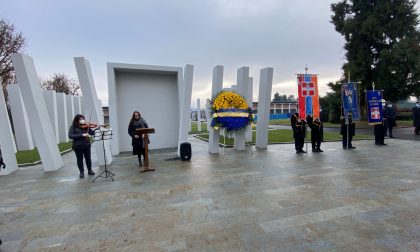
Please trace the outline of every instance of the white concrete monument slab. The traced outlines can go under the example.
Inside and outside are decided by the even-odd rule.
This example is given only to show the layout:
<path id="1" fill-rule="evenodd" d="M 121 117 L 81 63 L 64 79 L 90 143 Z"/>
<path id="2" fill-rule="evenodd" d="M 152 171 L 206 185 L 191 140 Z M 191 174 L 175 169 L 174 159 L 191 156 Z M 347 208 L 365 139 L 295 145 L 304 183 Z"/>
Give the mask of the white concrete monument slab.
<path id="1" fill-rule="evenodd" d="M 58 128 L 59 142 L 62 143 L 67 142 L 69 141 L 68 132 L 70 127 L 72 123 L 72 121 L 68 121 L 67 113 L 66 96 L 64 93 L 56 93 L 57 113 L 57 120 Z"/>
<path id="2" fill-rule="evenodd" d="M 248 106 L 252 108 L 253 96 L 253 78 L 251 77 L 249 77 L 247 93 L 247 98 Z M 252 126 L 247 126 L 246 135 L 246 141 L 248 142 L 252 142 Z"/>
<path id="3" fill-rule="evenodd" d="M 129 122 L 134 111 L 139 111 L 151 128 L 155 128 L 156 133 L 150 135 L 150 149 L 178 148 L 179 152 L 179 142 L 188 140 L 188 124 L 190 120 L 192 77 L 193 68 L 190 64 L 185 67 L 186 78 L 184 83 L 182 67 L 157 66 L 149 65 L 114 63 L 108 63 L 109 113 L 110 123 L 114 130 L 114 137 L 112 141 L 112 152 L 115 156 L 121 152 L 132 151 L 131 138 L 127 132 Z M 182 104 L 183 99 L 187 100 Z"/>
<path id="4" fill-rule="evenodd" d="M 198 132 L 201 132 L 202 128 L 201 130 L 201 111 L 200 100 L 198 97 L 197 102 L 197 126 Z"/>
<path id="5" fill-rule="evenodd" d="M 258 105 L 258 114 L 256 136 L 256 148 L 267 148 L 268 142 L 269 119 L 270 115 L 270 108 L 272 87 L 273 75 L 273 68 L 265 68 L 260 70 L 260 76 L 259 94 Z"/>
<path id="6" fill-rule="evenodd" d="M 56 142 L 58 145 L 59 141 L 59 136 L 58 123 L 57 104 L 56 91 L 52 90 L 43 90 L 43 95 L 47 108 L 51 120 L 51 124 L 53 128 L 55 135 Z"/>
<path id="7" fill-rule="evenodd" d="M 180 96 L 181 97 L 180 126 L 179 130 L 178 153 L 179 156 L 179 149 L 180 143 L 188 141 L 188 132 L 190 120 L 191 97 L 192 93 L 193 77 L 194 66 L 189 64 L 184 67 L 183 80 L 181 86 L 181 92 Z"/>
<path id="8" fill-rule="evenodd" d="M 242 67 L 237 70 L 237 92 L 243 97 L 247 100 L 248 93 L 249 73 L 249 67 Z M 238 135 L 234 137 L 234 149 L 237 150 L 241 150 L 239 151 L 245 150 L 245 144 L 246 140 L 245 136 Z"/>
<path id="9" fill-rule="evenodd" d="M 67 120 L 68 122 L 72 122 L 75 115 L 74 110 L 74 103 L 73 96 L 71 95 L 66 95 L 66 99 L 67 113 Z M 90 119 L 86 118 L 86 122 L 87 121 Z"/>
<path id="10" fill-rule="evenodd" d="M 73 96 L 74 108 L 74 112 L 75 116 L 77 114 L 82 114 L 81 105 L 81 97 L 77 96 Z"/>
<path id="11" fill-rule="evenodd" d="M 220 129 L 215 130 L 211 126 L 211 115 L 208 115 L 207 127 L 209 132 L 209 136 L 208 149 L 209 153 L 214 154 L 218 154 L 219 152 L 219 145 Z M 217 93 L 223 89 L 223 75 L 224 67 L 220 65 L 216 65 L 213 69 L 212 84 L 212 97 L 217 94 Z M 206 111 L 211 112 L 210 107 L 207 107 Z"/>
<path id="12" fill-rule="evenodd" d="M 26 108 L 21 95 L 20 89 L 18 84 L 11 84 L 7 86 L 9 98 L 9 102 L 14 129 L 17 148 L 19 150 L 30 150 L 34 149 L 34 145 Z"/>
<path id="13" fill-rule="evenodd" d="M 15 142 L 13 137 L 12 130 L 8 113 L 5 101 L 5 98 L 2 90 L 0 88 L 0 136 L 1 134 L 0 141 L 0 147 L 2 154 L 3 160 L 6 165 L 5 169 L 0 168 L 0 175 L 5 175 L 9 174 L 18 169 L 17 161 L 15 154 Z M 0 81 L 1 84 L 1 78 Z"/>
<path id="14" fill-rule="evenodd" d="M 83 100 L 86 111 L 89 114 L 84 115 L 86 120 L 89 121 L 98 123 L 102 125 L 104 120 L 103 117 L 103 112 L 98 99 L 94 83 L 91 69 L 88 60 L 83 57 L 75 57 L 74 60 L 83 96 Z M 104 154 L 104 150 L 105 152 L 106 163 L 109 164 L 112 162 L 112 157 L 109 145 L 109 140 L 106 140 L 104 143 L 97 141 L 93 143 L 96 152 L 99 165 L 105 165 Z"/>
<path id="15" fill-rule="evenodd" d="M 12 61 L 20 87 L 21 93 L 26 107 L 31 108 L 28 117 L 31 124 L 31 128 L 42 162 L 45 171 L 55 171 L 63 166 L 62 158 L 54 137 L 55 133 L 52 126 L 43 96 L 37 73 L 32 58 L 26 55 L 20 54 L 12 54 Z"/>

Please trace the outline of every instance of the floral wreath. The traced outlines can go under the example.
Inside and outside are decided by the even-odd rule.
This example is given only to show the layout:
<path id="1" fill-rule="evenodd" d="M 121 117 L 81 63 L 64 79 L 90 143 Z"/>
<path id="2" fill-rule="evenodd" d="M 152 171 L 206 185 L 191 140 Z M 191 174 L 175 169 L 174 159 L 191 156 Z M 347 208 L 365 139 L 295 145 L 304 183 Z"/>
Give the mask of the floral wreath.
<path id="1" fill-rule="evenodd" d="M 236 133 L 234 134 L 244 134 L 247 126 L 254 122 L 254 116 L 252 112 L 252 108 L 248 106 L 246 100 L 240 95 L 233 91 L 229 89 L 223 89 L 214 96 L 210 101 L 210 107 L 212 120 L 211 125 L 214 129 L 224 128 L 228 134 Z"/>

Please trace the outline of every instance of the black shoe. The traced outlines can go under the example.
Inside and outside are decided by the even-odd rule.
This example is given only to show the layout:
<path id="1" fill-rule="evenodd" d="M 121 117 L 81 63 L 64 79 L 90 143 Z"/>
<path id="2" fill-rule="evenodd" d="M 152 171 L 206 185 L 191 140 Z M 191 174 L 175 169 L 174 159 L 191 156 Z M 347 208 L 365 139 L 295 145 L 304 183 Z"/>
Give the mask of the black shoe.
<path id="1" fill-rule="evenodd" d="M 383 144 L 375 143 L 375 145 L 380 146 Z"/>
<path id="2" fill-rule="evenodd" d="M 350 146 L 349 149 L 356 149 L 356 147 L 352 146 Z"/>
<path id="3" fill-rule="evenodd" d="M 88 173 L 88 175 L 96 175 L 94 174 L 96 173 L 91 170 L 89 170 Z"/>
<path id="4" fill-rule="evenodd" d="M 80 173 L 79 178 L 84 178 L 84 173 Z"/>
<path id="5" fill-rule="evenodd" d="M 347 147 L 343 147 L 343 149 L 348 150 L 348 148 Z"/>
<path id="6" fill-rule="evenodd" d="M 319 152 L 323 152 L 324 151 L 320 149 L 316 150 Z"/>
<path id="7" fill-rule="evenodd" d="M 394 136 L 390 136 L 390 138 L 396 138 Z"/>
<path id="8" fill-rule="evenodd" d="M 301 154 L 302 152 L 298 150 L 297 149 L 296 154 Z"/>
<path id="9" fill-rule="evenodd" d="M 383 143 L 380 145 L 386 146 L 388 144 Z"/>
<path id="10" fill-rule="evenodd" d="M 316 149 L 312 149 L 312 152 L 318 152 L 320 151 Z"/>
<path id="11" fill-rule="evenodd" d="M 302 150 L 299 151 L 302 153 L 308 153 L 306 151 Z"/>

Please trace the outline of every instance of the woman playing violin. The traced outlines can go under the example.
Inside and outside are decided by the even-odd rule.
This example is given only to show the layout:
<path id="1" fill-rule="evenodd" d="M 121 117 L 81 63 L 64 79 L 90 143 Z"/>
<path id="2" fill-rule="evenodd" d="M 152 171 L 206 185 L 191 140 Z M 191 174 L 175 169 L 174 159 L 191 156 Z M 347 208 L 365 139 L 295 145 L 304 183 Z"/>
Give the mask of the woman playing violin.
<path id="1" fill-rule="evenodd" d="M 72 125 L 69 130 L 69 138 L 73 140 L 72 147 L 76 155 L 77 161 L 77 165 L 79 169 L 80 173 L 80 178 L 84 178 L 84 174 L 83 157 L 84 156 L 89 175 L 96 175 L 92 170 L 91 155 L 91 145 L 89 135 L 94 135 L 94 130 L 91 128 L 96 128 L 98 125 L 91 124 L 87 124 L 83 115 L 77 114 L 74 118 Z"/>

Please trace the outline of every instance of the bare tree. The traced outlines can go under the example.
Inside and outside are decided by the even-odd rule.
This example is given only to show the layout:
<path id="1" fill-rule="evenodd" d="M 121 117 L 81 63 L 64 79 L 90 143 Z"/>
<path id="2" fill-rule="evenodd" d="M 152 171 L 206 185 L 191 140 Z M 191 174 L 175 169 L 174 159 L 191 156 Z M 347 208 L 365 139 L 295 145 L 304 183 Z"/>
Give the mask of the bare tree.
<path id="1" fill-rule="evenodd" d="M 60 92 L 64 93 L 68 95 L 73 95 L 80 96 L 80 87 L 76 80 L 71 78 L 67 76 L 63 73 L 55 73 L 53 74 L 52 74 L 50 79 L 47 80 L 42 82 L 41 87 L 45 90 L 55 90 L 56 92 Z"/>
<path id="2" fill-rule="evenodd" d="M 11 57 L 12 54 L 22 52 L 25 46 L 25 39 L 21 32 L 17 32 L 14 26 L 3 19 L 1 19 L 0 22 L 0 74 L 1 84 L 4 91 L 7 84 L 15 82 L 14 71 L 12 64 Z"/>

